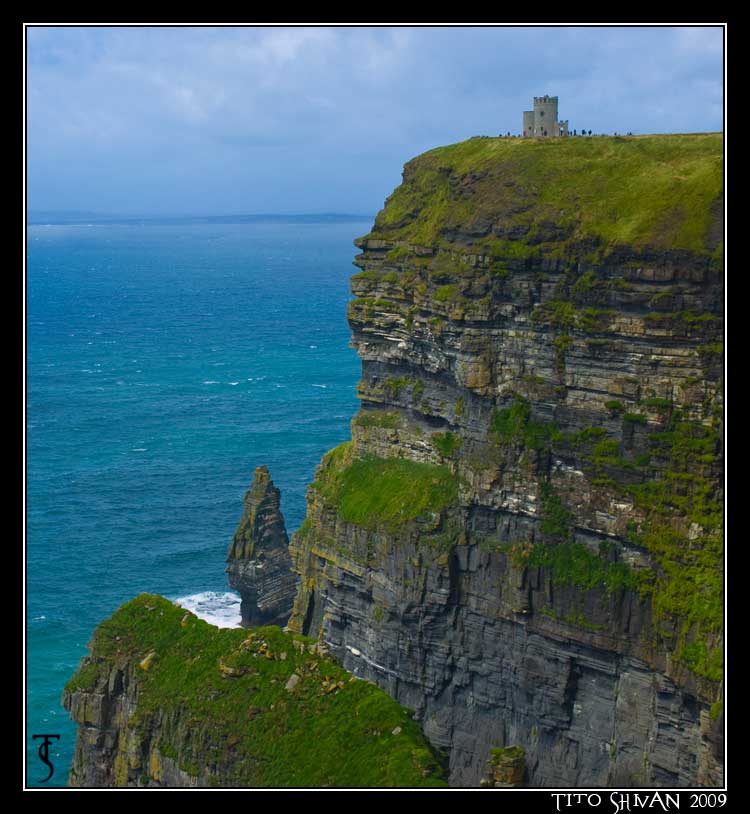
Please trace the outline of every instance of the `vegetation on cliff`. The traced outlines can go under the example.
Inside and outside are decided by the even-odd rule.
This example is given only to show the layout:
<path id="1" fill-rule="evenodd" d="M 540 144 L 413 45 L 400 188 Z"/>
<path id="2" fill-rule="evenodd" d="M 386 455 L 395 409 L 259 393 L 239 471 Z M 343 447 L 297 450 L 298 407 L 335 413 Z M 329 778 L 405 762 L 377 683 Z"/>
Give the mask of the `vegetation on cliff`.
<path id="1" fill-rule="evenodd" d="M 134 712 L 123 725 L 142 734 L 144 744 L 150 742 L 151 760 L 145 759 L 140 785 L 149 784 L 154 751 L 173 760 L 185 773 L 222 786 L 277 787 L 404 787 L 445 785 L 440 764 L 408 711 L 370 683 L 354 679 L 333 660 L 321 654 L 314 641 L 302 636 L 288 634 L 273 626 L 247 630 L 215 628 L 160 596 L 143 594 L 123 606 L 96 629 L 90 645 L 91 655 L 65 687 L 65 694 L 106 692 L 113 670 L 128 670 L 136 683 Z M 121 785 L 125 784 L 127 773 L 127 757 Z"/>
<path id="2" fill-rule="evenodd" d="M 716 683 L 722 676 L 723 564 L 721 466 L 721 309 L 717 295 L 722 267 L 722 133 L 659 136 L 540 139 L 477 138 L 429 151 L 407 163 L 402 183 L 389 197 L 370 234 L 357 243 L 365 249 L 352 288 L 362 301 L 382 302 L 381 311 L 361 314 L 354 300 L 349 317 L 356 332 L 381 321 L 391 335 L 403 325 L 416 344 L 428 339 L 444 354 L 442 336 L 447 330 L 454 344 L 469 325 L 508 320 L 509 304 L 527 315 L 508 334 L 514 344 L 530 323 L 535 333 L 527 335 L 530 372 L 510 385 L 505 371 L 504 398 L 492 399 L 490 352 L 476 361 L 484 393 L 493 400 L 488 430 L 489 452 L 510 473 L 523 461 L 540 499 L 540 532 L 535 546 L 510 542 L 506 547 L 530 566 L 549 568 L 557 581 L 575 584 L 583 590 L 626 588 L 650 597 L 655 643 L 698 676 Z M 599 556 L 575 539 L 580 497 L 555 493 L 550 480 L 553 460 L 582 470 L 598 501 L 634 506 L 633 522 L 618 534 L 619 542 L 648 552 L 650 565 L 631 572 L 611 546 Z M 585 380 L 578 371 L 597 359 L 609 362 L 598 386 L 619 397 L 587 402 L 583 427 L 567 403 L 571 385 Z M 431 434 L 432 445 L 461 466 L 462 429 L 452 425 L 448 432 Z M 397 407 L 393 394 L 368 386 L 369 410 Z M 542 343 L 553 349 L 552 380 L 538 375 Z M 460 425 L 466 391 L 458 387 L 453 423 Z M 564 420 L 540 420 L 551 404 L 560 407 Z M 701 371 L 691 379 L 664 358 Z M 602 411 L 601 426 L 587 425 L 596 406 Z M 474 452 L 474 459 L 488 461 L 488 452 Z M 639 377 L 629 374 L 636 359 Z"/>
<path id="3" fill-rule="evenodd" d="M 529 256 L 543 250 L 559 252 L 568 245 L 596 240 L 607 250 L 623 245 L 714 254 L 721 238 L 713 235 L 714 209 L 722 195 L 723 138 L 721 134 L 541 139 L 477 138 L 426 152 L 406 164 L 403 182 L 393 193 L 376 219 L 372 237 L 446 249 L 458 231 L 471 241 L 475 250 L 498 256 Z"/>
<path id="4" fill-rule="evenodd" d="M 498 444 L 512 445 L 515 452 L 529 449 L 573 460 L 582 465 L 591 482 L 630 500 L 645 513 L 644 522 L 630 526 L 627 541 L 650 551 L 656 568 L 633 572 L 622 562 L 610 561 L 611 543 L 603 540 L 599 557 L 574 540 L 575 515 L 545 479 L 540 482 L 541 540 L 534 546 L 507 546 L 520 565 L 548 567 L 559 582 L 573 584 L 584 590 L 603 588 L 607 594 L 625 587 L 651 597 L 657 636 L 671 648 L 676 658 L 700 676 L 715 682 L 721 680 L 723 665 L 721 634 L 723 627 L 723 513 L 717 467 L 721 442 L 719 417 L 708 426 L 688 419 L 667 400 L 647 399 L 641 403 L 662 410 L 660 426 L 647 428 L 645 415 L 623 413 L 621 423 L 642 425 L 646 452 L 608 436 L 603 428 L 590 427 L 574 434 L 562 432 L 554 422 L 533 420 L 530 402 L 516 394 L 510 406 L 492 413 L 491 435 Z"/>
<path id="5" fill-rule="evenodd" d="M 490 751 L 495 770 L 526 755 L 533 782 L 596 781 L 603 786 L 715 784 L 721 772 L 723 591 L 721 134 L 536 140 L 478 138 L 423 154 L 406 165 L 403 184 L 389 198 L 370 235 L 361 239 L 348 316 L 364 366 L 358 393 L 364 406 L 352 423 L 353 439 L 325 455 L 308 492 L 308 515 L 289 548 L 300 579 L 290 628 L 323 636 L 339 657 L 410 703 L 418 697 L 426 729 L 451 746 L 451 777 L 477 781 L 490 743 L 505 744 L 504 720 L 514 720 L 518 747 Z M 140 704 L 133 723 L 145 732 L 159 721 L 157 749 L 191 773 L 226 760 L 225 732 L 251 779 L 236 775 L 236 785 L 440 785 L 438 766 L 405 710 L 385 704 L 369 685 L 350 681 L 307 640 L 275 630 L 216 631 L 151 596 L 130 603 L 97 631 L 92 655 L 67 689 L 102 690 L 113 664 L 135 664 Z M 535 634 L 539 658 L 528 655 L 518 625 Z M 465 704 L 468 686 L 482 695 L 482 704 Z M 580 681 L 582 653 L 593 680 Z M 573 745 L 563 757 L 555 751 L 562 741 Z"/>
<path id="6" fill-rule="evenodd" d="M 309 494 L 308 517 L 293 543 L 302 586 L 292 619 L 301 631 L 322 632 L 333 647 L 362 649 L 370 675 L 404 698 L 422 698 L 430 731 L 451 742 L 451 781 L 481 778 L 488 743 L 506 743 L 500 720 L 516 721 L 515 745 L 525 748 L 532 783 L 598 781 L 601 785 L 714 784 L 721 773 L 720 731 L 706 722 L 721 719 L 723 594 L 722 481 L 723 137 L 719 133 L 614 138 L 520 139 L 478 138 L 427 152 L 406 164 L 402 184 L 390 195 L 371 232 L 360 240 L 348 317 L 364 368 L 357 392 L 363 407 L 352 423 L 353 441 L 326 456 Z M 512 631 L 537 635 L 541 656 L 530 662 Z M 481 687 L 487 708 L 465 706 L 465 687 Z M 493 653 L 504 676 L 502 682 L 483 684 Z M 585 653 L 593 684 L 580 681 L 579 658 Z M 562 740 L 572 745 L 572 761 L 554 752 Z M 412 521 L 433 511 L 436 528 Z M 611 698 L 587 690 L 612 685 Z M 439 528 L 441 545 L 427 545 Z M 641 720 L 632 710 L 652 710 Z M 607 740 L 606 756 L 595 751 Z"/>
<path id="7" fill-rule="evenodd" d="M 343 520 L 371 530 L 379 526 L 393 529 L 428 513 L 435 513 L 455 503 L 458 496 L 458 483 L 449 468 L 405 459 L 383 459 L 372 456 L 354 458 L 352 442 L 346 442 L 328 453 L 322 462 L 313 485 L 336 510 Z"/>

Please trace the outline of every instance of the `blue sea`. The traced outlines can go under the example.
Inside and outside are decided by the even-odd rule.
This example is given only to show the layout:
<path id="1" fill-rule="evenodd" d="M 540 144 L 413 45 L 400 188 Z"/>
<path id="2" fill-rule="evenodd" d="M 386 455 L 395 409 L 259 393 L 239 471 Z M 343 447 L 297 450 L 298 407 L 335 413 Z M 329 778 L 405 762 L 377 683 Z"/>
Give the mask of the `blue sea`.
<path id="1" fill-rule="evenodd" d="M 282 494 L 282 507 L 290 533 L 301 524 L 305 510 L 305 490 L 323 453 L 350 437 L 349 423 L 357 408 L 356 385 L 360 370 L 345 317 L 355 238 L 369 231 L 371 219 L 345 221 L 283 220 L 264 222 L 106 222 L 29 225 L 27 235 L 26 430 L 27 785 L 65 786 L 77 730 L 60 704 L 64 684 L 75 672 L 95 626 L 141 591 L 155 592 L 179 601 L 217 623 L 232 626 L 239 622 L 239 598 L 228 590 L 224 561 L 255 467 L 265 463 Z M 49 772 L 39 759 L 37 733 L 60 734 L 49 750 L 56 772 L 46 784 L 40 782 Z"/>

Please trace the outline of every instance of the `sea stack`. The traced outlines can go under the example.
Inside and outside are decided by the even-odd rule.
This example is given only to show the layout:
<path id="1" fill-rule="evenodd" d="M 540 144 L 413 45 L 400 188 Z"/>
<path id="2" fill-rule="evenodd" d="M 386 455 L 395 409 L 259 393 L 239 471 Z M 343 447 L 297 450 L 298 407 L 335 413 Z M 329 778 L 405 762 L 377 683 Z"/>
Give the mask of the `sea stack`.
<path id="1" fill-rule="evenodd" d="M 284 626 L 290 616 L 296 588 L 296 575 L 292 572 L 289 551 L 289 541 L 280 507 L 280 491 L 274 485 L 266 466 L 259 466 L 255 471 L 253 481 L 244 499 L 244 512 L 227 555 L 227 572 L 230 586 L 242 595 L 241 608 L 242 626 L 247 628 L 270 624 Z"/>

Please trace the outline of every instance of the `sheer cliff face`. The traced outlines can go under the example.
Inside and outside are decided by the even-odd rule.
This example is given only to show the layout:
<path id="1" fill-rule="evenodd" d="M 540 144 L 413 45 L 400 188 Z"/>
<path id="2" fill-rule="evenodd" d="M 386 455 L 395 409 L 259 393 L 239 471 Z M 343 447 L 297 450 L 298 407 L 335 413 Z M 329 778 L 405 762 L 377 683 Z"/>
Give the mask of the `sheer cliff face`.
<path id="1" fill-rule="evenodd" d="M 453 785 L 477 785 L 492 747 L 524 747 L 528 785 L 718 785 L 722 778 L 722 383 L 721 136 L 675 136 L 625 139 L 567 139 L 545 144 L 523 140 L 478 139 L 425 154 L 406 165 L 404 179 L 359 245 L 348 317 L 362 362 L 361 409 L 352 422 L 352 441 L 326 455 L 309 490 L 307 519 L 291 541 L 292 560 L 301 580 L 289 628 L 322 638 L 351 672 L 374 680 L 418 715 L 430 740 L 448 750 Z"/>

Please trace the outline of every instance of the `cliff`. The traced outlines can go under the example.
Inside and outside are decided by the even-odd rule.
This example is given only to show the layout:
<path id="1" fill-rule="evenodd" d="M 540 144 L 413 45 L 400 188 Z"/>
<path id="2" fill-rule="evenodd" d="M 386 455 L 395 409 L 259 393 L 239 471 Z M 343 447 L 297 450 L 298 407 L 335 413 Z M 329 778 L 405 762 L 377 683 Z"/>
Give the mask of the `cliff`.
<path id="1" fill-rule="evenodd" d="M 445 786 L 442 767 L 409 713 L 372 684 L 356 680 L 329 659 L 323 646 L 302 636 L 286 634 L 277 627 L 258 627 L 251 632 L 215 628 L 161 597 L 145 593 L 123 606 L 97 629 L 77 673 L 66 686 L 63 701 L 79 728 L 70 786 L 135 787 L 316 787 Z"/>
<path id="2" fill-rule="evenodd" d="M 227 556 L 227 570 L 229 585 L 241 594 L 241 617 L 243 627 L 255 627 L 261 625 L 285 625 L 290 615 L 296 588 L 296 577 L 292 571 L 288 548 L 289 541 L 280 507 L 280 492 L 273 484 L 266 466 L 260 466 L 255 470 L 253 482 L 244 499 L 244 511 Z"/>
<path id="3" fill-rule="evenodd" d="M 523 759 L 527 784 L 538 786 L 718 785 L 722 783 L 723 682 L 722 394 L 723 357 L 722 136 L 709 135 L 533 140 L 480 138 L 428 152 L 405 165 L 402 184 L 389 198 L 369 234 L 359 240 L 348 318 L 362 363 L 361 408 L 352 421 L 352 439 L 325 456 L 308 491 L 307 517 L 289 546 L 300 583 L 288 628 L 323 640 L 351 673 L 374 680 L 398 701 L 415 710 L 431 742 L 449 751 L 451 785 L 478 785 L 495 755 L 513 755 L 513 780 Z"/>
<path id="4" fill-rule="evenodd" d="M 244 631 L 215 629 L 160 597 L 144 595 L 127 604 L 96 630 L 89 655 L 66 687 L 63 702 L 80 727 L 70 784 L 84 786 L 396 786 L 445 785 L 439 750 L 447 755 L 447 780 L 452 786 L 520 787 L 719 786 L 723 778 L 723 268 L 722 137 L 710 135 L 534 140 L 477 138 L 414 158 L 359 248 L 348 316 L 363 369 L 351 439 L 325 455 L 309 488 L 306 519 L 288 542 L 277 490 L 264 466 L 257 469 L 228 556 L 229 583 L 241 592 Z M 289 632 L 260 625 L 288 621 Z"/>

